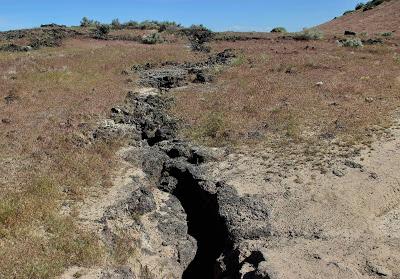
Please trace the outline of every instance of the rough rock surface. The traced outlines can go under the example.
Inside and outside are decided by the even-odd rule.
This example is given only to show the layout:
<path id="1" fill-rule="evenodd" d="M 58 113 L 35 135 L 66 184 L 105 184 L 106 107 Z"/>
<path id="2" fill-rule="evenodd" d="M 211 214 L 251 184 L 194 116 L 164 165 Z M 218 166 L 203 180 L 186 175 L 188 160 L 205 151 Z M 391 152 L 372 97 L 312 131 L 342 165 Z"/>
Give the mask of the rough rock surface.
<path id="1" fill-rule="evenodd" d="M 185 63 L 165 62 L 160 65 L 154 64 L 134 65 L 130 70 L 124 72 L 129 74 L 130 72 L 139 73 L 140 77 L 140 85 L 144 86 L 157 88 L 163 90 L 184 86 L 190 83 L 204 83 L 212 81 L 212 77 L 210 70 L 217 65 L 224 65 L 229 63 L 237 56 L 229 49 L 211 56 L 206 61 L 195 63 L 191 63 L 187 62 Z"/>

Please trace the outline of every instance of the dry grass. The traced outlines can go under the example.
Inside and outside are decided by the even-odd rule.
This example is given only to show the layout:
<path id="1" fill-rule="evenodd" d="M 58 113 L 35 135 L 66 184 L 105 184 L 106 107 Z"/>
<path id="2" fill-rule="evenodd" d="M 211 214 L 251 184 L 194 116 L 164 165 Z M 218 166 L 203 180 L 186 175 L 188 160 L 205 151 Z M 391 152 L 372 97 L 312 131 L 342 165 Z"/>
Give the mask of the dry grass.
<path id="1" fill-rule="evenodd" d="M 101 260 L 104 252 L 97 239 L 77 225 L 75 201 L 84 199 L 87 193 L 94 189 L 108 187 L 110 183 L 110 175 L 116 166 L 114 155 L 120 143 L 105 142 L 89 143 L 88 136 L 99 120 L 105 118 L 111 106 L 122 102 L 126 94 L 134 85 L 128 76 L 121 75 L 121 71 L 135 64 L 171 61 L 181 62 L 205 59 L 200 55 L 195 55 L 179 40 L 151 46 L 132 42 L 69 39 L 59 48 L 47 49 L 26 53 L 0 53 L 0 189 L 0 278 L 52 278 L 71 265 L 90 266 Z M 231 66 L 213 69 L 217 77 L 215 84 L 177 91 L 174 113 L 188 125 L 184 131 L 190 138 L 212 145 L 220 144 L 265 143 L 282 146 L 288 142 L 307 144 L 307 152 L 315 153 L 314 145 L 308 143 L 319 142 L 322 135 L 330 135 L 351 144 L 371 138 L 371 126 L 388 127 L 391 122 L 391 114 L 400 104 L 400 52 L 397 46 L 368 46 L 356 51 L 338 47 L 333 41 L 299 42 L 262 34 L 257 40 L 231 42 L 223 41 L 213 42 L 214 51 L 232 48 L 240 53 Z M 125 261 L 134 250 L 121 244 L 114 257 L 117 264 Z M 322 86 L 315 85 L 322 80 Z"/>
<path id="2" fill-rule="evenodd" d="M 351 30 L 357 32 L 366 32 L 370 34 L 378 34 L 385 32 L 396 30 L 398 31 L 400 26 L 400 1 L 388 1 L 368 11 L 363 12 L 362 9 L 353 13 L 338 18 L 318 26 L 318 28 L 328 33 L 337 34 L 342 34 L 346 30 Z M 398 32 L 393 35 L 399 38 Z"/>
<path id="3" fill-rule="evenodd" d="M 133 86 L 121 73 L 125 68 L 137 63 L 158 62 L 168 60 L 179 61 L 193 59 L 192 54 L 181 45 L 177 44 L 147 46 L 131 42 L 83 40 L 72 39 L 65 42 L 61 48 L 50 48 L 28 53 L 0 53 L 0 124 L 2 131 L 0 137 L 0 278 L 52 278 L 71 265 L 90 266 L 102 259 L 103 250 L 94 235 L 77 226 L 75 200 L 82 200 L 91 189 L 110 186 L 110 176 L 116 166 L 114 155 L 120 143 L 108 143 L 100 142 L 88 144 L 88 136 L 99 120 L 104 119 L 112 106 L 122 102 L 128 90 Z M 122 259 L 127 256 L 122 254 L 117 257 Z"/>
<path id="4" fill-rule="evenodd" d="M 397 81 L 399 74 L 399 65 L 393 57 L 397 57 L 399 48 L 389 46 L 368 46 L 358 50 L 351 50 L 340 48 L 332 41 L 310 42 L 300 42 L 276 39 L 271 41 L 225 42 L 214 43 L 214 49 L 234 48 L 241 53 L 240 63 L 234 63 L 233 67 L 224 69 L 218 76 L 214 90 L 200 94 L 190 89 L 176 93 L 176 106 L 173 112 L 187 124 L 186 134 L 193 138 L 211 144 L 232 143 L 246 143 L 263 135 L 265 141 L 277 140 L 305 142 L 320 141 L 320 136 L 329 135 L 345 141 L 354 143 L 363 141 L 371 136 L 370 128 L 376 125 L 386 127 L 390 125 L 392 113 L 400 104 L 400 85 Z M 318 86 L 318 82 L 324 83 Z"/>

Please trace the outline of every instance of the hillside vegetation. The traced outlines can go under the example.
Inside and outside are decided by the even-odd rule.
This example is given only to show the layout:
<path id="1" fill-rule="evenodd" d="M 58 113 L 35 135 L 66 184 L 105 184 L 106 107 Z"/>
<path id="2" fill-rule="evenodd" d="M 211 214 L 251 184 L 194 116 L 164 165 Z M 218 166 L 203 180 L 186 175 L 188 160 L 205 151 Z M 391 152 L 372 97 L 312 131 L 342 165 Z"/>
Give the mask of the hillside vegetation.
<path id="1" fill-rule="evenodd" d="M 400 1 L 396 0 L 386 1 L 379 0 L 377 1 L 370 1 L 365 4 L 358 5 L 355 10 L 346 12 L 345 14 L 319 26 L 318 28 L 328 33 L 341 34 L 346 30 L 351 30 L 359 33 L 364 32 L 371 34 L 378 34 L 384 32 L 394 32 L 394 36 L 399 36 L 400 24 Z"/>
<path id="2" fill-rule="evenodd" d="M 112 184 L 113 174 L 120 166 L 115 153 L 127 143 L 120 139 L 94 140 L 94 132 L 108 116 L 111 108 L 122 103 L 128 92 L 137 89 L 140 75 L 156 65 L 179 68 L 205 61 L 210 70 L 209 77 L 190 68 L 190 75 L 197 75 L 193 82 L 174 90 L 162 88 L 162 93 L 175 98 L 170 113 L 180 121 L 180 135 L 191 141 L 210 146 L 221 146 L 240 149 L 244 146 L 259 146 L 283 150 L 282 154 L 300 154 L 317 158 L 314 163 L 322 172 L 332 156 L 345 156 L 371 147 L 373 141 L 387 134 L 387 129 L 393 125 L 393 117 L 400 105 L 400 54 L 398 32 L 400 16 L 400 1 L 391 0 L 365 12 L 358 11 L 313 29 L 293 34 L 284 32 L 266 33 L 214 33 L 203 26 L 182 27 L 178 24 L 165 22 L 121 23 L 117 20 L 106 26 L 88 19 L 83 20 L 80 27 L 69 27 L 52 25 L 30 30 L 21 30 L 0 33 L 0 202 L 0 278 L 53 278 L 72 266 L 91 267 L 104 264 L 121 264 L 116 257 L 106 249 L 94 232 L 81 226 L 78 217 L 81 203 L 90 195 L 109 188 Z M 333 38 L 330 33 L 343 33 L 346 29 L 377 34 L 396 31 L 394 36 L 381 36 L 379 41 L 366 34 L 355 47 L 336 41 L 347 37 Z M 213 56 L 228 49 L 235 54 L 230 64 L 213 62 Z"/>

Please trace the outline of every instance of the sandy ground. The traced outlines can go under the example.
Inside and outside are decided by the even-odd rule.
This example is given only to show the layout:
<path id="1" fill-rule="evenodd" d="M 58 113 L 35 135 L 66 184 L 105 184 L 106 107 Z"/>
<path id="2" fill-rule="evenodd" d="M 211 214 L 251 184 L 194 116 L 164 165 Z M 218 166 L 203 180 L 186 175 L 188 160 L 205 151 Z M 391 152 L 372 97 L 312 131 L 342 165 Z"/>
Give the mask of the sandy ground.
<path id="1" fill-rule="evenodd" d="M 250 241 L 246 244 L 262 250 L 266 259 L 263 267 L 271 278 L 368 278 L 373 277 L 400 278 L 400 130 L 393 129 L 394 139 L 375 143 L 372 151 L 366 152 L 353 160 L 354 164 L 350 167 L 346 164 L 338 162 L 332 170 L 325 174 L 310 170 L 306 167 L 297 166 L 297 170 L 272 172 L 270 164 L 265 162 L 272 156 L 263 150 L 255 150 L 249 154 L 231 154 L 223 161 L 210 165 L 208 168 L 215 178 L 222 179 L 236 188 L 240 195 L 261 196 L 270 209 L 270 216 L 266 217 L 266 222 L 270 222 L 272 230 L 271 236 L 266 236 L 264 240 Z"/>

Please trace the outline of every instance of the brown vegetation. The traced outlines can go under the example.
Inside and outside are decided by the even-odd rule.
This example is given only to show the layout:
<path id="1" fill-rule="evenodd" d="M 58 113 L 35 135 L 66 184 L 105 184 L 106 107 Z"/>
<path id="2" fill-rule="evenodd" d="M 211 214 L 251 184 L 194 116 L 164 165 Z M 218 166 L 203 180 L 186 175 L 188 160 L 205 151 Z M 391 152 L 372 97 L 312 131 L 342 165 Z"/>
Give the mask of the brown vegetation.
<path id="1" fill-rule="evenodd" d="M 391 117 L 400 102 L 398 75 L 400 66 L 396 60 L 399 49 L 388 45 L 368 46 L 357 50 L 338 47 L 334 41 L 304 42 L 281 39 L 260 42 L 255 41 L 239 42 L 220 42 L 214 44 L 213 49 L 234 48 L 242 53 L 232 67 L 224 69 L 219 73 L 215 86 L 208 92 L 198 92 L 194 89 L 181 90 L 175 94 L 177 101 L 174 113 L 188 124 L 186 132 L 193 138 L 220 144 L 224 141 L 242 143 L 255 138 L 267 141 L 278 138 L 285 140 L 308 141 L 319 141 L 321 137 L 329 137 L 351 142 L 369 141 L 372 137 L 371 128 L 375 126 L 386 127 L 390 125 Z"/>
<path id="2" fill-rule="evenodd" d="M 400 29 L 400 1 L 396 0 L 386 1 L 370 10 L 364 11 L 361 9 L 343 16 L 337 18 L 331 21 L 318 26 L 318 28 L 328 33 L 341 34 L 346 30 L 351 30 L 357 32 L 366 32 L 370 34 L 379 34 L 385 32 L 389 32 L 397 30 L 397 34 Z"/>
<path id="3" fill-rule="evenodd" d="M 110 183 L 110 175 L 115 167 L 114 154 L 119 144 L 89 141 L 91 132 L 100 120 L 105 118 L 110 108 L 114 105 L 122 102 L 127 92 L 132 86 L 120 72 L 136 63 L 159 62 L 167 60 L 180 61 L 191 59 L 192 54 L 181 45 L 175 44 L 148 46 L 136 43 L 68 39 L 61 48 L 47 48 L 27 53 L 0 52 L 0 108 L 0 124 L 2 132 L 0 136 L 0 170 L 2 174 L 0 178 L 0 278 L 51 278 L 63 271 L 66 267 L 74 265 L 91 265 L 101 259 L 102 249 L 97 239 L 77 226 L 75 201 L 82 200 L 89 191 L 100 187 L 107 187 Z"/>
<path id="4" fill-rule="evenodd" d="M 116 163 L 114 155 L 120 143 L 90 141 L 91 132 L 106 115 L 111 107 L 122 102 L 127 92 L 135 86 L 131 78 L 120 73 L 135 64 L 204 60 L 205 54 L 193 54 L 181 38 L 164 34 L 167 42 L 148 46 L 134 41 L 147 34 L 149 30 L 112 30 L 109 35 L 115 40 L 65 39 L 59 48 L 44 48 L 28 52 L 0 52 L 0 202 L 0 278 L 52 278 L 71 265 L 90 266 L 101 260 L 103 250 L 97 239 L 77 225 L 76 202 L 83 199 L 90 190 L 108 187 Z M 211 46 L 213 52 L 231 48 L 238 54 L 231 66 L 217 66 L 212 70 L 215 77 L 213 84 L 188 87 L 175 91 L 176 106 L 171 111 L 186 125 L 182 132 L 191 139 L 212 145 L 254 143 L 283 146 L 287 143 L 302 143 L 311 145 L 326 139 L 348 143 L 369 143 L 379 131 L 391 125 L 391 117 L 400 104 L 400 54 L 398 37 L 385 38 L 383 45 L 369 45 L 358 49 L 341 48 L 331 37 L 318 41 L 297 41 L 288 36 L 252 33 L 222 33 L 215 36 Z M 324 31 L 335 33 L 348 28 L 357 31 L 377 32 L 392 31 L 391 25 L 370 24 L 376 17 L 368 16 L 388 8 L 397 13 L 400 9 L 389 8 L 400 2 L 393 1 L 365 13 L 367 18 L 357 22 L 358 12 L 321 27 Z M 116 262 L 124 261 L 127 256 L 124 250 L 116 256 Z M 367 25 L 376 28 L 366 30 Z"/>

